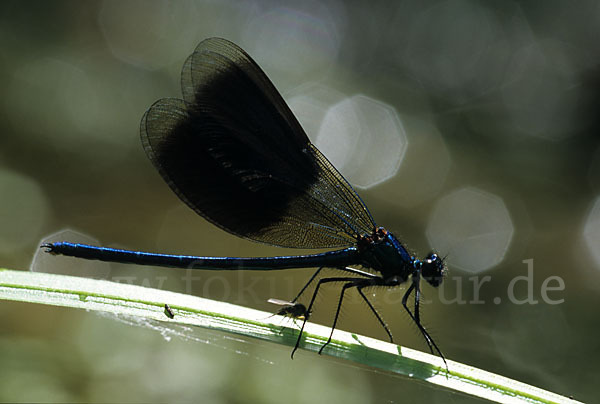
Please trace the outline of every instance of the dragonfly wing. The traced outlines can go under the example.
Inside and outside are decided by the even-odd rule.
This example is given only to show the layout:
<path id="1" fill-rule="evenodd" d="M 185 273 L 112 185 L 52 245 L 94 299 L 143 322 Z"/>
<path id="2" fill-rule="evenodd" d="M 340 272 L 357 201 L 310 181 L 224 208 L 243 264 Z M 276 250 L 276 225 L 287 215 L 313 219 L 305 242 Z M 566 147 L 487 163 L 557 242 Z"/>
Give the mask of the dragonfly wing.
<path id="1" fill-rule="evenodd" d="M 310 141 L 281 96 L 262 70 L 241 48 L 224 39 L 211 38 L 202 42 L 186 61 L 182 73 L 183 100 L 171 99 L 158 100 L 144 115 L 141 125 L 142 143 L 148 156 L 168 184 L 182 200 L 198 213 L 226 231 L 252 240 L 285 247 L 316 248 L 338 247 L 354 244 L 357 235 L 371 232 L 375 224 L 367 209 L 351 186 Z"/>

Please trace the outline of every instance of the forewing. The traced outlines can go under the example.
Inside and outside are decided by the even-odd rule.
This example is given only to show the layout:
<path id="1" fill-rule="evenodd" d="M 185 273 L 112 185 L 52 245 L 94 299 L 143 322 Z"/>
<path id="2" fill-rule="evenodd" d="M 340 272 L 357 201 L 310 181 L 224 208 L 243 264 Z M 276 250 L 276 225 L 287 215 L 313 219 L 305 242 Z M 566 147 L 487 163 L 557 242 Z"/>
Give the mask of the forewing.
<path id="1" fill-rule="evenodd" d="M 338 247 L 353 244 L 357 235 L 371 232 L 374 223 L 367 209 L 349 184 L 312 144 L 276 89 L 259 67 L 242 49 L 225 39 L 212 38 L 202 42 L 186 61 L 182 73 L 183 100 L 163 99 L 154 104 L 144 115 L 141 125 L 141 137 L 146 153 L 168 184 L 185 203 L 214 224 L 233 234 L 260 242 L 287 247 L 314 248 Z"/>

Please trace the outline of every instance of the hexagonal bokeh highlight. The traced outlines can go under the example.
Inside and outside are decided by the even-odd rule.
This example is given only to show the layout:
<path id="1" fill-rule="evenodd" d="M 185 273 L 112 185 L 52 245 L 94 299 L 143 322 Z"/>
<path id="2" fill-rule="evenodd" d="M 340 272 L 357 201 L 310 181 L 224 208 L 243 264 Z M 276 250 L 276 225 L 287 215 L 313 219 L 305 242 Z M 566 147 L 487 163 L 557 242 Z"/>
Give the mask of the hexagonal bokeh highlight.
<path id="1" fill-rule="evenodd" d="M 80 277 L 100 279 L 107 279 L 111 271 L 111 267 L 110 263 L 96 260 L 89 260 L 71 257 L 59 256 L 46 253 L 43 248 L 38 248 L 33 258 L 29 269 L 33 272 L 38 272 L 59 274 Z M 64 229 L 47 236 L 40 240 L 38 244 L 61 242 L 67 242 L 94 245 L 100 245 L 98 240 L 79 232 L 69 229 Z"/>
<path id="2" fill-rule="evenodd" d="M 0 225 L 0 254 L 13 254 L 15 250 L 28 247 L 40 237 L 40 232 L 44 226 L 49 214 L 49 203 L 45 193 L 36 181 L 27 176 L 12 170 L 0 169 Z"/>
<path id="3" fill-rule="evenodd" d="M 221 16 L 217 13 L 218 7 L 213 10 L 207 8 L 193 2 L 146 2 L 142 1 L 118 2 L 104 1 L 98 13 L 98 25 L 108 48 L 114 57 L 119 60 L 137 67 L 152 70 L 158 69 L 175 63 L 181 66 L 177 61 L 182 61 L 193 50 L 199 39 L 207 36 L 203 32 L 213 32 L 220 24 L 219 31 L 222 36 L 227 36 L 228 28 L 221 22 Z M 231 11 L 230 19 L 235 21 L 238 13 Z M 248 14 L 252 11 L 241 5 L 240 9 Z M 253 6 L 253 2 L 248 2 L 249 7 Z"/>
<path id="4" fill-rule="evenodd" d="M 279 74 L 298 76 L 327 69 L 333 64 L 339 51 L 342 37 L 339 26 L 343 26 L 342 13 L 337 14 L 333 12 L 331 3 L 326 4 L 319 2 L 296 2 L 291 6 L 279 6 L 268 8 L 247 21 L 242 29 L 242 35 L 244 39 L 245 49 L 255 60 L 259 61 L 262 68 L 269 73 L 269 77 L 277 83 Z"/>
<path id="5" fill-rule="evenodd" d="M 324 85 L 316 82 L 307 82 L 285 93 L 284 96 L 286 102 L 310 139 L 315 143 L 321 125 L 329 108 L 333 105 L 347 98 L 346 94 Z"/>
<path id="6" fill-rule="evenodd" d="M 585 221 L 583 232 L 583 238 L 594 260 L 597 267 L 600 268 L 600 196 L 598 196 L 595 201 Z"/>
<path id="7" fill-rule="evenodd" d="M 67 59 L 54 58 L 39 58 L 33 61 L 20 64 L 16 69 L 10 84 L 5 90 L 11 100 L 7 105 L 10 112 L 7 116 L 13 125 L 21 131 L 35 133 L 42 133 L 46 136 L 51 133 L 53 138 L 56 136 L 69 137 L 80 140 L 83 132 L 87 132 L 89 127 L 99 121 L 106 121 L 105 117 L 96 112 L 102 108 L 95 86 L 93 82 L 85 71 Z"/>
<path id="8" fill-rule="evenodd" d="M 368 188 L 378 184 L 390 178 L 396 174 L 404 157 L 408 144 L 406 134 L 402 124 L 394 108 L 386 104 L 363 95 L 356 95 L 340 102 L 330 107 L 324 118 L 315 141 L 316 145 L 352 184 L 360 188 Z"/>
<path id="9" fill-rule="evenodd" d="M 493 267 L 502 261 L 508 249 L 514 233 L 514 227 L 508 211 L 502 199 L 494 195 L 476 188 L 468 187 L 454 191 L 439 200 L 429 221 L 426 233 L 429 242 L 442 255 L 449 254 L 447 259 L 449 264 L 471 273 L 479 273 Z"/>
<path id="10" fill-rule="evenodd" d="M 563 305 L 547 305 L 540 300 L 540 304 L 505 304 L 502 314 L 496 317 L 492 327 L 487 326 L 484 335 L 489 333 L 492 342 L 491 346 L 495 349 L 497 357 L 512 368 L 521 370 L 536 374 L 540 377 L 548 377 L 548 368 L 561 369 L 569 357 L 564 355 L 555 358 L 547 352 L 569 352 L 574 346 L 574 332 L 564 311 Z M 523 340 L 534 340 L 536 344 L 524 344 Z M 550 332 L 553 338 L 547 338 Z M 539 361 L 531 360 L 538 357 Z"/>
<path id="11" fill-rule="evenodd" d="M 403 2 L 394 18 L 394 24 L 390 26 L 390 37 L 394 39 L 396 61 L 422 86 L 429 92 L 447 96 L 455 102 L 463 103 L 470 98 L 480 96 L 501 85 L 503 77 L 501 67 L 507 53 L 506 37 L 499 19 L 484 6 L 476 2 L 459 0 L 458 1 L 422 2 Z M 504 7 L 503 12 L 511 15 L 515 31 L 523 29 L 517 23 L 522 21 L 526 26 L 526 19 L 518 18 L 517 11 L 506 9 L 515 7 Z"/>
<path id="12" fill-rule="evenodd" d="M 556 141 L 572 136 L 579 131 L 578 127 L 590 119 L 585 114 L 581 105 L 581 100 L 585 99 L 582 93 L 583 89 L 581 85 L 579 73 L 574 65 L 570 63 L 567 55 L 570 50 L 561 43 L 547 41 L 533 42 L 525 44 L 513 54 L 507 66 L 506 75 L 510 80 L 503 86 L 501 91 L 503 103 L 512 125 L 522 133 L 552 141 Z"/>

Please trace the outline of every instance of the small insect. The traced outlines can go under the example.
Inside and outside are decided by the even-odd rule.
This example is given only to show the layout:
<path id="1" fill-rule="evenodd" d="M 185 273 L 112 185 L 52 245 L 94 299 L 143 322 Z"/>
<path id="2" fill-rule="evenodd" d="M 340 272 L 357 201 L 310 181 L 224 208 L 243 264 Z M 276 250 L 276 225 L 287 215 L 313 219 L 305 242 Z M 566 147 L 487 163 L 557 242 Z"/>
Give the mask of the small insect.
<path id="1" fill-rule="evenodd" d="M 276 315 L 286 316 L 294 319 L 294 320 L 298 319 L 303 320 L 308 319 L 310 315 L 307 311 L 307 309 L 305 305 L 301 303 L 295 303 L 283 300 L 273 298 L 269 298 L 267 302 L 281 306 L 283 306 L 277 311 Z"/>
<path id="2" fill-rule="evenodd" d="M 171 307 L 167 304 L 165 304 L 164 307 L 164 313 L 168 318 L 173 319 L 175 315 Z"/>

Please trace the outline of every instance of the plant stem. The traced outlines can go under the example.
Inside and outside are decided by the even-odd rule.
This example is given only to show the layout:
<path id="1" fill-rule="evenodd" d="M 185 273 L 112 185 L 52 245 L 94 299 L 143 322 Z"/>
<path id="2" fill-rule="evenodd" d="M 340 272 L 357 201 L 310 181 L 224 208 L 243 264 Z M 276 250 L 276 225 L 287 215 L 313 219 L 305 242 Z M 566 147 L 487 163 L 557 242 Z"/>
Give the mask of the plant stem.
<path id="1" fill-rule="evenodd" d="M 202 327 L 273 342 L 284 345 L 294 346 L 299 330 L 281 325 L 281 319 L 268 313 L 230 304 L 188 295 L 137 286 L 77 277 L 0 269 L 0 299 L 84 309 L 90 311 L 100 311 L 183 325 Z M 324 349 L 323 355 L 340 358 L 381 370 L 405 376 L 499 403 L 578 403 L 573 400 L 517 381 L 456 362 L 448 360 L 449 375 L 447 374 L 441 358 L 407 348 L 340 330 L 334 330 L 332 342 Z M 329 337 L 330 328 L 307 322 L 300 348 L 316 353 Z"/>

